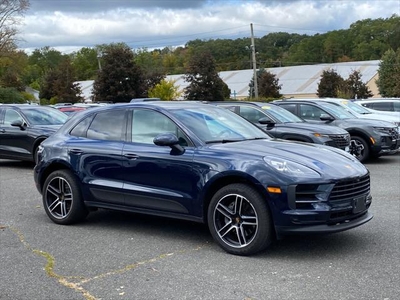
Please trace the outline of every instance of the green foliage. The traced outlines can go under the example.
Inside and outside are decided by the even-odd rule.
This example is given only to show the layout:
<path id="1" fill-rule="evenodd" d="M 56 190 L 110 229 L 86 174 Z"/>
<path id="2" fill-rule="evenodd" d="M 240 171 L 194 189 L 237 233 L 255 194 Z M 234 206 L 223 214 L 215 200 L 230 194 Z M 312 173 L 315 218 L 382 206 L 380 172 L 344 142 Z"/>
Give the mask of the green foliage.
<path id="1" fill-rule="evenodd" d="M 279 85 L 279 81 L 274 74 L 271 73 L 262 68 L 257 71 L 257 75 L 258 93 L 259 98 L 265 99 L 270 98 L 277 99 L 282 97 L 279 91 L 280 91 L 282 85 Z M 250 98 L 255 98 L 254 83 L 254 78 L 252 78 L 249 84 L 249 94 Z"/>
<path id="2" fill-rule="evenodd" d="M 392 50 L 388 50 L 383 56 L 378 70 L 379 78 L 377 81 L 377 85 L 379 89 L 380 94 L 384 97 L 400 97 L 400 48 L 398 48 L 396 52 Z"/>
<path id="3" fill-rule="evenodd" d="M 318 85 L 317 94 L 319 98 L 328 97 L 337 98 L 338 96 L 338 91 L 343 90 L 344 83 L 344 79 L 333 70 L 324 70 L 321 76 L 321 79 Z"/>
<path id="4" fill-rule="evenodd" d="M 0 103 L 24 103 L 26 102 L 23 96 L 19 91 L 14 88 L 7 87 L 5 88 L 1 88 L 0 86 Z"/>
<path id="5" fill-rule="evenodd" d="M 74 67 L 76 74 L 76 78 L 81 81 L 86 80 L 94 80 L 97 76 L 100 67 L 99 65 L 101 57 L 98 57 L 98 49 L 84 47 L 79 50 L 71 55 L 72 64 Z"/>
<path id="6" fill-rule="evenodd" d="M 56 99 L 57 102 L 67 102 L 74 103 L 79 102 L 83 99 L 81 95 L 81 91 L 78 84 L 74 83 L 76 79 L 73 66 L 68 56 L 55 68 L 48 71 L 42 83 L 40 91 L 39 98 L 50 99 Z"/>
<path id="7" fill-rule="evenodd" d="M 350 97 L 346 97 L 346 99 L 366 99 L 373 96 L 372 92 L 370 90 L 365 83 L 362 82 L 361 78 L 362 76 L 360 72 L 355 70 L 350 74 L 348 79 L 344 82 L 346 86 L 350 92 Z M 340 95 L 337 96 L 341 97 Z"/>
<path id="8" fill-rule="evenodd" d="M 215 60 L 210 52 L 201 52 L 192 56 L 185 76 L 186 81 L 190 83 L 185 90 L 185 99 L 192 100 L 217 101 L 221 101 L 230 97 L 230 91 L 226 84 L 219 76 L 216 69 Z"/>
<path id="9" fill-rule="evenodd" d="M 145 78 L 141 69 L 134 61 L 134 55 L 131 49 L 126 44 L 109 44 L 111 45 L 105 46 L 102 58 L 102 69 L 99 73 L 98 78 L 95 80 L 93 89 L 94 95 L 96 101 L 129 102 L 132 98 L 147 97 L 147 92 Z"/>
<path id="10" fill-rule="evenodd" d="M 163 79 L 163 80 L 148 91 L 148 96 L 152 98 L 159 98 L 162 100 L 168 100 L 166 101 L 174 100 L 178 99 L 181 95 L 181 92 L 179 91 L 177 86 L 175 86 L 175 81 L 170 81 Z"/>

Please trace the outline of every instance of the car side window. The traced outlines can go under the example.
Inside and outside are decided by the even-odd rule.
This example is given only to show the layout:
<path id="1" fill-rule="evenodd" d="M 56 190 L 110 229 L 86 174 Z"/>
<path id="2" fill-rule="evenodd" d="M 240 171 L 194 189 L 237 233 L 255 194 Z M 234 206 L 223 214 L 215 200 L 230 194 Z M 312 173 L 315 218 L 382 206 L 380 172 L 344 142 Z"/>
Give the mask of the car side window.
<path id="1" fill-rule="evenodd" d="M 393 107 L 393 103 L 388 102 L 384 102 L 380 103 L 378 102 L 373 104 L 373 109 L 385 111 L 394 111 Z"/>
<path id="2" fill-rule="evenodd" d="M 327 115 L 327 113 L 323 110 L 317 107 L 311 105 L 305 104 L 300 104 L 299 109 L 300 117 L 307 120 L 320 120 L 320 117 L 323 115 Z"/>
<path id="3" fill-rule="evenodd" d="M 71 130 L 70 135 L 78 137 L 86 137 L 87 131 L 92 119 L 93 119 L 93 116 L 91 116 L 86 118 L 81 121 Z"/>
<path id="4" fill-rule="evenodd" d="M 245 106 L 241 106 L 240 109 L 240 115 L 249 121 L 253 123 L 258 124 L 260 119 L 262 118 L 266 118 L 270 119 L 267 116 L 260 111 L 252 107 Z"/>
<path id="5" fill-rule="evenodd" d="M 132 142 L 139 143 L 150 144 L 154 144 L 153 141 L 156 136 L 163 133 L 171 133 L 175 134 L 178 138 L 181 146 L 187 146 L 192 145 L 190 141 L 181 130 L 177 126 L 173 121 L 166 116 L 158 112 L 146 109 L 136 109 L 131 113 L 133 113 L 132 120 Z"/>
<path id="6" fill-rule="evenodd" d="M 396 112 L 400 112 L 400 101 L 395 102 L 393 103 L 394 111 Z"/>
<path id="7" fill-rule="evenodd" d="M 24 121 L 20 114 L 14 110 L 12 109 L 8 109 L 5 111 L 4 124 L 7 125 L 11 126 L 11 122 L 12 123 L 15 121 L 19 121 L 24 122 Z"/>
<path id="8" fill-rule="evenodd" d="M 296 104 L 284 104 L 280 105 L 280 106 L 292 113 L 296 115 L 297 115 L 296 108 Z"/>
<path id="9" fill-rule="evenodd" d="M 126 131 L 126 123 L 125 110 L 109 110 L 111 111 L 100 112 L 96 114 L 94 118 L 87 131 L 87 138 L 91 139 L 102 140 L 110 140 L 115 141 L 124 140 L 124 135 Z"/>

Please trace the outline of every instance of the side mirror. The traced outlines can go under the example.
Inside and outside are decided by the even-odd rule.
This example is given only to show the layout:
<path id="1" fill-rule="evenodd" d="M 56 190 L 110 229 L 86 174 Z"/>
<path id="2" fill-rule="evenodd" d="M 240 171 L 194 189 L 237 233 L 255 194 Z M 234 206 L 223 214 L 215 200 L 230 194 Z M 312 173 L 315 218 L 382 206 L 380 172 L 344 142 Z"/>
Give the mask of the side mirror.
<path id="1" fill-rule="evenodd" d="M 325 114 L 321 114 L 320 119 L 320 120 L 325 121 L 331 122 L 335 120 L 334 118 L 329 115 Z"/>
<path id="2" fill-rule="evenodd" d="M 24 125 L 23 121 L 21 120 L 16 120 L 12 122 L 11 125 L 11 126 L 18 127 L 22 130 L 24 130 L 25 129 L 23 125 Z"/>
<path id="3" fill-rule="evenodd" d="M 267 125 L 267 127 L 273 127 L 276 123 L 266 117 L 261 117 L 263 118 L 260 118 L 258 122 L 263 125 Z"/>
<path id="4" fill-rule="evenodd" d="M 167 146 L 171 148 L 171 154 L 174 155 L 179 155 L 184 153 L 185 149 L 179 144 L 179 140 L 175 134 L 169 133 L 163 133 L 158 135 L 153 139 L 153 143 L 158 146 Z"/>

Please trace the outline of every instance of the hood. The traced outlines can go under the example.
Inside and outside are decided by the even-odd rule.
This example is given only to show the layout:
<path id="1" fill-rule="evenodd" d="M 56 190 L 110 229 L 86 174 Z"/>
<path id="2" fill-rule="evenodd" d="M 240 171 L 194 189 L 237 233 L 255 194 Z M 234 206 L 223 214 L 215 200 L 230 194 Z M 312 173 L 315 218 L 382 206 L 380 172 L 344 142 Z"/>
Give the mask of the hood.
<path id="1" fill-rule="evenodd" d="M 365 175 L 369 172 L 358 160 L 349 154 L 342 150 L 331 147 L 316 144 L 296 142 L 276 139 L 270 140 L 253 140 L 211 145 L 209 148 L 218 153 L 220 149 L 223 153 L 231 152 L 234 157 L 240 155 L 241 160 L 262 160 L 266 156 L 289 160 L 300 164 L 310 168 L 319 173 L 325 179 L 329 178 L 334 179 L 346 177 L 353 177 Z"/>
<path id="2" fill-rule="evenodd" d="M 363 118 L 353 118 L 349 119 L 344 119 L 340 120 L 341 122 L 341 126 L 342 128 L 344 124 L 346 128 L 351 127 L 363 126 L 372 127 L 381 127 L 394 128 L 396 127 L 393 123 L 385 121 Z"/>
<path id="3" fill-rule="evenodd" d="M 380 120 L 388 122 L 400 124 L 400 115 L 396 117 L 397 116 L 391 115 L 387 115 L 381 114 L 372 113 L 368 114 L 360 114 L 359 117 L 363 119 L 367 119 Z"/>
<path id="4" fill-rule="evenodd" d="M 54 133 L 63 125 L 33 125 L 35 126 L 31 126 L 31 129 L 36 131 L 40 131 L 42 134 L 46 134 L 49 135 Z"/>
<path id="5" fill-rule="evenodd" d="M 347 134 L 348 132 L 340 127 L 327 125 L 323 124 L 319 124 L 303 122 L 299 122 L 297 123 L 283 123 L 279 124 L 279 128 L 293 128 L 307 131 L 316 132 L 323 134 L 331 134 L 340 135 Z"/>

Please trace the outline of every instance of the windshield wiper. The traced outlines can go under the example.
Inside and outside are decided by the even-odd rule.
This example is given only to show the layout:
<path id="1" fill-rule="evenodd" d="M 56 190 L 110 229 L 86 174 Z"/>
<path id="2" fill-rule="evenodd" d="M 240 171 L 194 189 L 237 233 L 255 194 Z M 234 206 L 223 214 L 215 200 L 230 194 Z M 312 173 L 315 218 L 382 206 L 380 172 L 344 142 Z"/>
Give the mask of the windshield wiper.
<path id="1" fill-rule="evenodd" d="M 204 142 L 207 144 L 216 143 L 227 143 L 236 142 L 243 141 L 246 139 L 224 139 L 220 140 L 212 140 Z"/>

